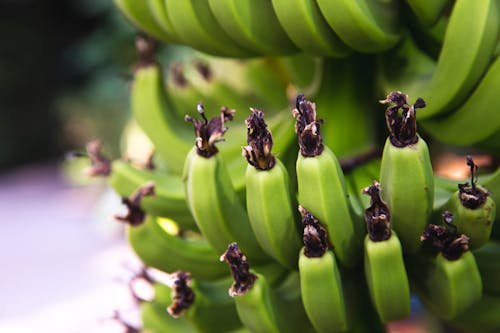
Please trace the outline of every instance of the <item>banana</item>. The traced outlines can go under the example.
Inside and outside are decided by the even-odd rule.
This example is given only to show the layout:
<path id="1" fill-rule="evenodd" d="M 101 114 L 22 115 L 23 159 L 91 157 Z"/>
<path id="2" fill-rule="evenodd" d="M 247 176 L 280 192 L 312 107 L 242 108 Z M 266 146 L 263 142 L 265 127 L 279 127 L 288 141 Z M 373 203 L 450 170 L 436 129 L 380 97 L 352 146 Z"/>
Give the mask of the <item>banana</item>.
<path id="1" fill-rule="evenodd" d="M 441 209 L 451 212 L 454 218 L 454 224 L 457 228 L 457 232 L 461 234 L 466 234 L 469 238 L 469 246 L 471 250 L 475 250 L 486 244 L 490 237 L 496 214 L 496 206 L 495 201 L 489 197 L 489 192 L 484 188 L 477 185 L 477 177 L 478 167 L 473 161 L 469 155 L 467 158 L 467 165 L 470 166 L 471 174 L 471 179 L 470 183 L 458 184 L 459 190 L 454 193 L 445 205 Z"/>
<path id="2" fill-rule="evenodd" d="M 389 0 L 385 1 L 365 0 L 317 0 L 321 12 L 330 26 L 347 45 L 353 49 L 359 52 L 373 53 L 387 50 L 394 46 L 400 39 L 399 31 L 398 12 L 398 5 L 397 1 Z"/>
<path id="3" fill-rule="evenodd" d="M 277 58 L 285 77 L 288 78 L 292 86 L 295 90 L 303 93 L 308 96 L 314 95 L 319 88 L 321 81 L 323 70 L 323 58 L 303 53 L 298 53 L 300 54 Z"/>
<path id="4" fill-rule="evenodd" d="M 165 305 L 155 301 L 151 302 L 145 302 L 141 304 L 141 317 L 144 331 L 150 333 L 168 333 L 172 332 L 185 333 L 196 333 L 197 331 L 183 318 L 173 318 L 166 313 L 165 309 Z"/>
<path id="5" fill-rule="evenodd" d="M 271 153 L 273 139 L 264 120 L 264 112 L 253 108 L 252 113 L 247 119 L 246 123 L 248 128 L 247 135 L 248 146 L 243 147 L 243 153 L 249 164 L 245 173 L 246 185 L 246 202 L 249 220 L 257 239 L 263 250 L 287 268 L 293 269 L 297 267 L 298 254 L 301 247 L 290 196 L 288 173 L 282 162 Z"/>
<path id="6" fill-rule="evenodd" d="M 156 153 L 171 173 L 181 174 L 185 157 L 192 146 L 192 132 L 187 130 L 186 126 L 182 118 L 177 115 L 172 109 L 172 104 L 169 100 L 165 92 L 162 73 L 160 67 L 156 62 L 142 62 L 136 69 L 131 94 L 131 107 L 133 114 L 139 125 L 154 144 Z"/>
<path id="7" fill-rule="evenodd" d="M 365 238 L 364 247 L 364 262 L 365 274 L 370 294 L 371 300 L 382 322 L 386 323 L 391 321 L 403 319 L 409 316 L 410 312 L 410 288 L 403 258 L 403 250 L 397 234 L 391 230 L 391 213 L 388 207 L 382 200 L 380 196 L 381 189 L 379 184 L 375 181 L 372 186 L 363 189 L 363 193 L 367 194 L 371 197 L 370 205 L 365 211 L 365 220 L 368 233 Z"/>
<path id="8" fill-rule="evenodd" d="M 497 315 L 500 311 L 500 296 L 487 293 L 483 293 L 482 298 L 472 306 L 463 312 L 456 318 L 449 323 L 452 325 L 468 332 L 485 333 L 491 333 L 498 332 L 500 328 L 500 316 Z"/>
<path id="9" fill-rule="evenodd" d="M 147 0 L 148 5 L 151 13 L 156 22 L 162 29 L 165 35 L 169 37 L 170 42 L 180 44 L 184 44 L 174 29 L 170 20 L 167 14 L 166 9 L 165 0 Z"/>
<path id="10" fill-rule="evenodd" d="M 319 332 L 337 332 L 347 330 L 348 326 L 346 309 L 340 274 L 333 252 L 328 250 L 327 232 L 317 218 L 300 205 L 299 210 L 302 216 L 302 221 L 304 228 L 304 233 L 303 237 L 304 245 L 300 253 L 299 260 L 300 287 L 302 299 L 306 313 L 314 328 Z M 321 283 L 321 288 L 316 287 Z"/>
<path id="11" fill-rule="evenodd" d="M 497 57 L 495 61 L 491 64 L 475 89 L 463 104 L 454 109 L 452 113 L 447 116 L 436 119 L 431 119 L 421 122 L 423 129 L 431 135 L 441 142 L 452 145 L 465 146 L 475 144 L 480 142 L 495 134 L 500 132 L 500 118 L 494 107 L 490 107 L 497 101 L 497 93 L 500 89 L 500 57 Z"/>
<path id="12" fill-rule="evenodd" d="M 133 167 L 130 163 L 120 160 L 115 160 L 112 165 L 112 171 L 109 179 L 109 183 L 114 190 L 122 197 L 129 197 L 139 186 L 151 181 L 154 183 L 155 191 L 155 195 L 146 197 L 141 200 L 140 207 L 147 213 L 160 217 L 164 217 L 172 219 L 184 230 L 192 230 L 197 231 L 198 229 L 187 205 L 183 182 L 181 177 L 153 170 L 143 170 Z"/>
<path id="13" fill-rule="evenodd" d="M 427 143 L 417 135 L 415 109 L 425 107 L 425 102 L 420 98 L 411 106 L 407 104 L 408 96 L 398 92 L 392 92 L 382 103 L 396 103 L 386 109 L 386 122 L 391 134 L 386 141 L 382 157 L 380 170 L 380 184 L 383 189 L 382 197 L 387 203 L 391 212 L 392 227 L 397 233 L 401 241 L 405 254 L 412 254 L 418 251 L 420 244 L 420 237 L 426 225 L 433 208 L 434 184 L 433 174 Z M 402 118 L 399 118 L 398 112 L 399 108 L 403 109 Z"/>
<path id="14" fill-rule="evenodd" d="M 256 54 L 248 49 L 250 48 L 243 47 L 232 40 L 221 27 L 214 16 L 207 1 L 189 0 L 165 0 L 167 14 L 174 29 L 183 41 L 188 45 L 209 54 L 228 57 L 248 57 Z"/>
<path id="15" fill-rule="evenodd" d="M 292 42 L 283 29 L 278 20 L 272 6 L 271 2 L 267 0 L 208 0 L 211 9 L 219 24 L 232 39 L 236 43 L 255 52 L 260 55 L 285 55 L 299 52 L 297 46 Z"/>
<path id="16" fill-rule="evenodd" d="M 170 275 L 169 287 L 173 290 L 162 289 L 172 295 L 172 302 L 167 308 L 168 313 L 175 318 L 183 317 L 187 321 L 200 333 L 216 333 L 229 332 L 242 326 L 237 314 L 234 300 L 226 292 L 227 284 L 230 283 L 230 277 L 216 281 L 203 281 L 192 278 L 189 272 L 178 271 Z M 159 297 L 165 298 L 165 295 Z"/>
<path id="17" fill-rule="evenodd" d="M 434 250 L 439 250 L 438 254 L 423 253 L 410 259 L 408 267 L 416 290 L 420 297 L 433 313 L 446 320 L 457 318 L 465 311 L 480 300 L 483 288 L 479 271 L 474 256 L 468 249 L 468 237 L 463 234 L 458 236 L 455 227 L 451 224 L 452 218 L 449 214 L 442 214 L 446 225 L 442 226 L 431 224 L 427 226 L 421 240 L 432 243 Z"/>
<path id="18" fill-rule="evenodd" d="M 300 148 L 296 163 L 296 168 L 298 187 L 298 202 L 321 221 L 325 226 L 328 232 L 329 240 L 333 246 L 333 250 L 340 263 L 347 267 L 353 267 L 362 255 L 362 221 L 354 218 L 351 213 L 345 181 L 340 165 L 336 157 L 329 148 L 323 145 L 320 129 L 320 122 L 316 118 L 316 104 L 307 101 L 303 95 L 298 95 L 296 102 L 296 108 L 292 111 L 296 121 L 295 131 L 297 135 Z"/>
<path id="19" fill-rule="evenodd" d="M 215 117 L 209 120 L 205 116 L 203 107 L 200 103 L 198 108 L 203 120 L 195 119 L 187 115 L 185 119 L 193 123 L 196 135 L 196 154 L 188 154 L 190 159 L 187 173 L 186 186 L 186 194 L 190 210 L 199 228 L 208 241 L 217 251 L 222 252 L 226 249 L 227 244 L 238 241 L 255 262 L 261 262 L 269 258 L 261 248 L 252 230 L 245 207 L 239 200 L 237 193 L 232 185 L 228 170 L 216 147 L 216 143 L 221 140 L 226 130 L 225 122 L 233 118 L 234 110 L 223 108 L 219 117 Z"/>
<path id="20" fill-rule="evenodd" d="M 500 203 L 500 167 L 497 167 L 496 171 L 489 177 L 482 182 L 485 188 L 486 188 L 491 192 L 490 198 L 496 203 Z M 497 214 L 496 217 L 494 224 L 493 222 L 493 227 L 491 237 L 495 239 L 500 240 L 500 214 Z"/>
<path id="21" fill-rule="evenodd" d="M 148 216 L 143 224 L 136 227 L 128 226 L 127 229 L 128 240 L 134 251 L 144 263 L 144 264 L 161 270 L 165 272 L 170 272 L 178 270 L 189 271 L 193 277 L 205 280 L 212 280 L 227 276 L 227 271 L 217 263 L 218 254 L 205 240 L 190 240 L 171 233 L 168 229 L 168 220 L 152 216 Z"/>
<path id="22" fill-rule="evenodd" d="M 346 57 L 352 52 L 329 26 L 323 17 L 315 0 L 297 0 L 293 1 L 285 0 L 272 0 L 272 5 L 279 21 L 291 40 L 305 53 L 320 56 Z"/>
<path id="23" fill-rule="evenodd" d="M 493 294 L 500 296 L 500 284 L 498 283 L 500 280 L 500 261 L 498 260 L 500 257 L 500 242 L 493 240 L 491 240 L 484 245 L 484 246 L 477 250 L 473 252 L 481 277 L 484 291 Z"/>
<path id="24" fill-rule="evenodd" d="M 115 4 L 122 12 L 136 27 L 157 39 L 167 43 L 174 42 L 176 40 L 174 36 L 169 34 L 156 22 L 150 9 L 147 1 L 125 0 L 114 0 Z"/>
<path id="25" fill-rule="evenodd" d="M 229 294 L 234 298 L 239 317 L 248 330 L 254 333 L 307 332 L 313 332 L 304 310 L 300 296 L 299 277 L 297 272 L 292 272 L 277 286 L 273 288 L 265 276 L 252 272 L 244 254 L 239 249 L 237 243 L 231 243 L 221 257 L 221 261 L 225 261 L 229 264 L 234 281 L 229 290 Z"/>
<path id="26" fill-rule="evenodd" d="M 433 1 L 419 0 L 406 0 L 407 5 L 409 6 L 420 22 L 427 26 L 431 26 L 435 24 L 442 15 L 443 12 L 449 4 L 451 0 L 437 0 Z"/>

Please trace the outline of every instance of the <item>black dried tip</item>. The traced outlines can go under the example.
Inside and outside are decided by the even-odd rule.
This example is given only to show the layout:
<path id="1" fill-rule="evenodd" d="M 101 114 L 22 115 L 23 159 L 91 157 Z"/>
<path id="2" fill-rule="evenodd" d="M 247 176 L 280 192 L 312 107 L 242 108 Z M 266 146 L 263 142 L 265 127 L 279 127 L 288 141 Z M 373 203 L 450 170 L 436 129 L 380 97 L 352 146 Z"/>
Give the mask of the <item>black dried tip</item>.
<path id="1" fill-rule="evenodd" d="M 391 235 L 390 212 L 388 207 L 385 202 L 383 202 L 380 196 L 380 184 L 375 181 L 372 185 L 363 189 L 363 193 L 369 195 L 371 198 L 369 207 L 365 211 L 364 216 L 368 234 L 371 240 L 376 242 L 381 241 L 388 240 Z"/>
<path id="2" fill-rule="evenodd" d="M 194 303 L 195 297 L 194 291 L 190 288 L 191 284 L 191 275 L 187 272 L 180 271 L 173 273 L 173 284 L 172 288 L 173 296 L 173 303 L 166 308 L 168 312 L 172 317 L 177 318 L 182 315 L 185 310 L 187 309 Z"/>
<path id="3" fill-rule="evenodd" d="M 143 197 L 147 196 L 151 196 L 155 195 L 154 188 L 154 182 L 151 181 L 141 186 L 133 193 L 127 198 L 127 197 L 122 198 L 122 203 L 125 204 L 128 210 L 127 214 L 123 216 L 117 215 L 114 216 L 116 220 L 125 222 L 133 226 L 137 226 L 143 223 L 145 216 L 145 212 L 139 207 Z"/>
<path id="4" fill-rule="evenodd" d="M 234 281 L 228 292 L 231 297 L 245 294 L 254 284 L 257 277 L 256 275 L 250 272 L 250 268 L 245 255 L 241 252 L 237 244 L 238 243 L 231 243 L 226 251 L 221 255 L 220 260 L 225 262 L 229 264 L 232 276 Z"/>
<path id="5" fill-rule="evenodd" d="M 471 156 L 467 156 L 467 165 L 470 167 L 471 181 L 470 185 L 468 182 L 462 184 L 458 184 L 459 192 L 459 198 L 463 206 L 470 209 L 476 209 L 483 205 L 486 201 L 490 193 L 483 190 L 477 187 L 478 174 L 479 166 L 475 164 Z"/>
<path id="6" fill-rule="evenodd" d="M 138 36 L 135 41 L 135 45 L 139 55 L 139 61 L 136 67 L 144 67 L 149 66 L 155 63 L 155 56 L 157 43 L 152 39 L 148 37 L 144 36 Z"/>
<path id="7" fill-rule="evenodd" d="M 322 226 L 318 219 L 314 216 L 307 210 L 303 207 L 299 205 L 298 209 L 302 217 L 302 224 L 304 228 L 303 238 L 304 246 L 304 252 L 305 256 L 310 257 L 322 257 L 329 247 L 327 237 L 327 233 L 326 229 Z"/>
<path id="8" fill-rule="evenodd" d="M 172 78 L 172 83 L 173 81 L 174 86 L 181 88 L 188 87 L 189 83 L 186 78 L 183 71 L 183 67 L 182 63 L 178 62 L 173 62 L 169 67 L 169 74 Z"/>
<path id="9" fill-rule="evenodd" d="M 273 168 L 276 162 L 274 155 L 271 152 L 273 145 L 272 135 L 267 128 L 267 125 L 264 120 L 264 115 L 263 111 L 251 108 L 251 115 L 247 118 L 245 122 L 247 126 L 247 138 L 248 146 L 241 147 L 243 155 L 247 160 L 249 164 L 260 170 L 269 170 Z"/>
<path id="10" fill-rule="evenodd" d="M 324 148 L 320 131 L 320 127 L 323 122 L 322 119 L 316 119 L 316 108 L 315 104 L 307 100 L 303 94 L 299 94 L 296 99 L 296 108 L 291 112 L 296 120 L 295 129 L 301 154 L 305 157 L 312 157 L 320 155 L 323 152 Z"/>
<path id="11" fill-rule="evenodd" d="M 188 115 L 185 116 L 185 121 L 193 123 L 196 137 L 196 146 L 198 155 L 208 158 L 218 153 L 218 150 L 215 144 L 224 140 L 222 137 L 227 130 L 225 126 L 225 122 L 233 120 L 234 116 L 235 110 L 224 107 L 221 108 L 221 113 L 219 117 L 214 117 L 209 120 L 206 117 L 204 111 L 203 105 L 200 101 L 197 106 L 197 110 L 203 119 L 196 119 Z"/>
<path id="12" fill-rule="evenodd" d="M 464 252 L 468 251 L 469 238 L 463 234 L 459 236 L 457 234 L 457 229 L 455 225 L 451 223 L 453 219 L 452 213 L 446 210 L 442 215 L 445 225 L 441 225 L 429 224 L 424 231 L 420 239 L 423 241 L 431 242 L 432 246 L 444 256 L 447 260 L 456 260 L 460 258 Z"/>
<path id="13" fill-rule="evenodd" d="M 94 140 L 87 143 L 86 148 L 87 154 L 90 160 L 91 166 L 84 171 L 86 175 L 94 177 L 95 176 L 109 176 L 111 172 L 111 160 L 105 157 L 102 151 L 103 147 L 101 140 Z"/>
<path id="14" fill-rule="evenodd" d="M 380 104 L 393 104 L 387 108 L 385 114 L 387 126 L 390 132 L 390 139 L 392 144 L 397 147 L 405 147 L 409 145 L 416 144 L 418 141 L 417 131 L 416 112 L 416 108 L 423 108 L 426 106 L 425 101 L 419 97 L 413 105 L 408 105 L 408 96 L 398 91 L 396 92 L 392 92 L 387 96 L 385 100 L 380 100 Z M 399 109 L 402 109 L 401 118 L 399 115 Z"/>
<path id="15" fill-rule="evenodd" d="M 194 62 L 194 66 L 197 72 L 202 76 L 205 81 L 211 81 L 213 77 L 213 73 L 211 68 L 209 64 L 206 62 L 199 60 L 198 60 Z"/>

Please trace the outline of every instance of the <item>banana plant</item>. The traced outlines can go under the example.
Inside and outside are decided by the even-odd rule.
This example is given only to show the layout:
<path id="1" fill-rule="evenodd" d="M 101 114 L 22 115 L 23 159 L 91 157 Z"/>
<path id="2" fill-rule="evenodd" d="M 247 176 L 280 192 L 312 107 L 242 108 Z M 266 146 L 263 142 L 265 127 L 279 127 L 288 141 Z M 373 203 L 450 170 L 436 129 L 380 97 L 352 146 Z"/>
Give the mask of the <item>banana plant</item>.
<path id="1" fill-rule="evenodd" d="M 467 154 L 479 150 L 498 158 L 500 149 L 500 116 L 497 96 L 500 89 L 500 3 L 496 0 L 387 0 L 114 0 L 117 7 L 143 33 L 136 43 L 140 58 L 134 70 L 130 104 L 133 117 L 155 147 L 154 157 L 143 167 L 125 159 L 111 161 L 103 155 L 98 144 L 89 145 L 90 175 L 106 175 L 130 212 L 116 218 L 125 224 L 130 245 L 145 265 L 170 274 L 169 285 L 154 280 L 155 298 L 141 305 L 144 330 L 154 332 L 383 332 L 388 323 L 409 318 L 419 301 L 434 318 L 462 330 L 492 332 L 499 331 L 500 223 L 495 211 L 500 196 L 500 170 L 480 175 L 472 157 L 463 160 L 471 169 L 471 181 L 463 183 L 433 174 L 433 148 L 440 144 Z M 154 51 L 157 42 L 193 47 L 192 56 L 170 66 L 167 76 Z"/>

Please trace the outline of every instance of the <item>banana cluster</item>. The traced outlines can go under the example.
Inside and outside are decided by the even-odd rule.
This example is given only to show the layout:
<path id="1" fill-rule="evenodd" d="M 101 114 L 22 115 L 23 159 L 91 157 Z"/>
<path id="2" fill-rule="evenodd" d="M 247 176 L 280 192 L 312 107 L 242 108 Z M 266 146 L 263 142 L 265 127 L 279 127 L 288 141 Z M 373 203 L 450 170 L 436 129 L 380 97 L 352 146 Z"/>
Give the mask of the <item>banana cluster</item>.
<path id="1" fill-rule="evenodd" d="M 500 86 L 500 3 L 496 0 L 410 0 L 402 1 L 354 0 L 115 0 L 116 5 L 139 29 L 161 42 L 187 45 L 197 49 L 185 61 L 170 64 L 166 76 L 155 56 L 155 43 L 146 37 L 136 41 L 141 60 L 134 69 L 130 103 L 133 117 L 154 146 L 154 157 L 142 167 L 127 159 L 108 161 L 100 152 L 101 145 L 89 150 L 92 175 L 105 174 L 130 211 L 117 219 L 127 223 L 128 242 L 145 265 L 171 274 L 171 283 L 154 282 L 155 298 L 141 305 L 144 329 L 153 332 L 383 332 L 387 323 L 409 317 L 412 297 L 418 298 L 435 317 L 461 329 L 490 332 L 499 331 L 500 287 L 500 224 L 495 203 L 500 202 L 500 168 L 490 175 L 478 175 L 478 167 L 471 158 L 466 159 L 472 173 L 469 182 L 459 182 L 434 176 L 426 137 L 459 147 L 473 145 L 494 154 L 500 149 L 500 121 L 496 99 Z M 389 135 L 385 141 L 384 118 L 375 101 L 385 94 L 385 122 Z M 417 98 L 412 105 L 405 93 Z"/>

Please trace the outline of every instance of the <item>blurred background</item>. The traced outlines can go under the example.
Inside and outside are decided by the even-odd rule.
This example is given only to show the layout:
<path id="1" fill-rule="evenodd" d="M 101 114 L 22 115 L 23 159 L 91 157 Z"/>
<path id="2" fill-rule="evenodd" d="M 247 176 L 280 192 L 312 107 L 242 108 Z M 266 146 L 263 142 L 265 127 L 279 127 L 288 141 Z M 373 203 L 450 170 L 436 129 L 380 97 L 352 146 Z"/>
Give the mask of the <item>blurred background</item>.
<path id="1" fill-rule="evenodd" d="M 128 118 L 129 81 L 136 56 L 134 45 L 135 31 L 114 7 L 111 0 L 89 1 L 79 0 L 4 0 L 0 2 L 0 133 L 0 208 L 2 215 L 0 237 L 0 332 L 124 332 L 123 326 L 112 319 L 114 310 L 120 310 L 131 323 L 138 317 L 126 283 L 139 266 L 124 241 L 122 225 L 112 220 L 111 215 L 120 211 L 120 200 L 107 188 L 104 180 L 84 181 L 78 166 L 68 171 L 64 158 L 66 152 L 83 150 L 86 142 L 95 138 L 103 139 L 107 153 L 115 157 L 119 154 L 121 132 Z"/>

